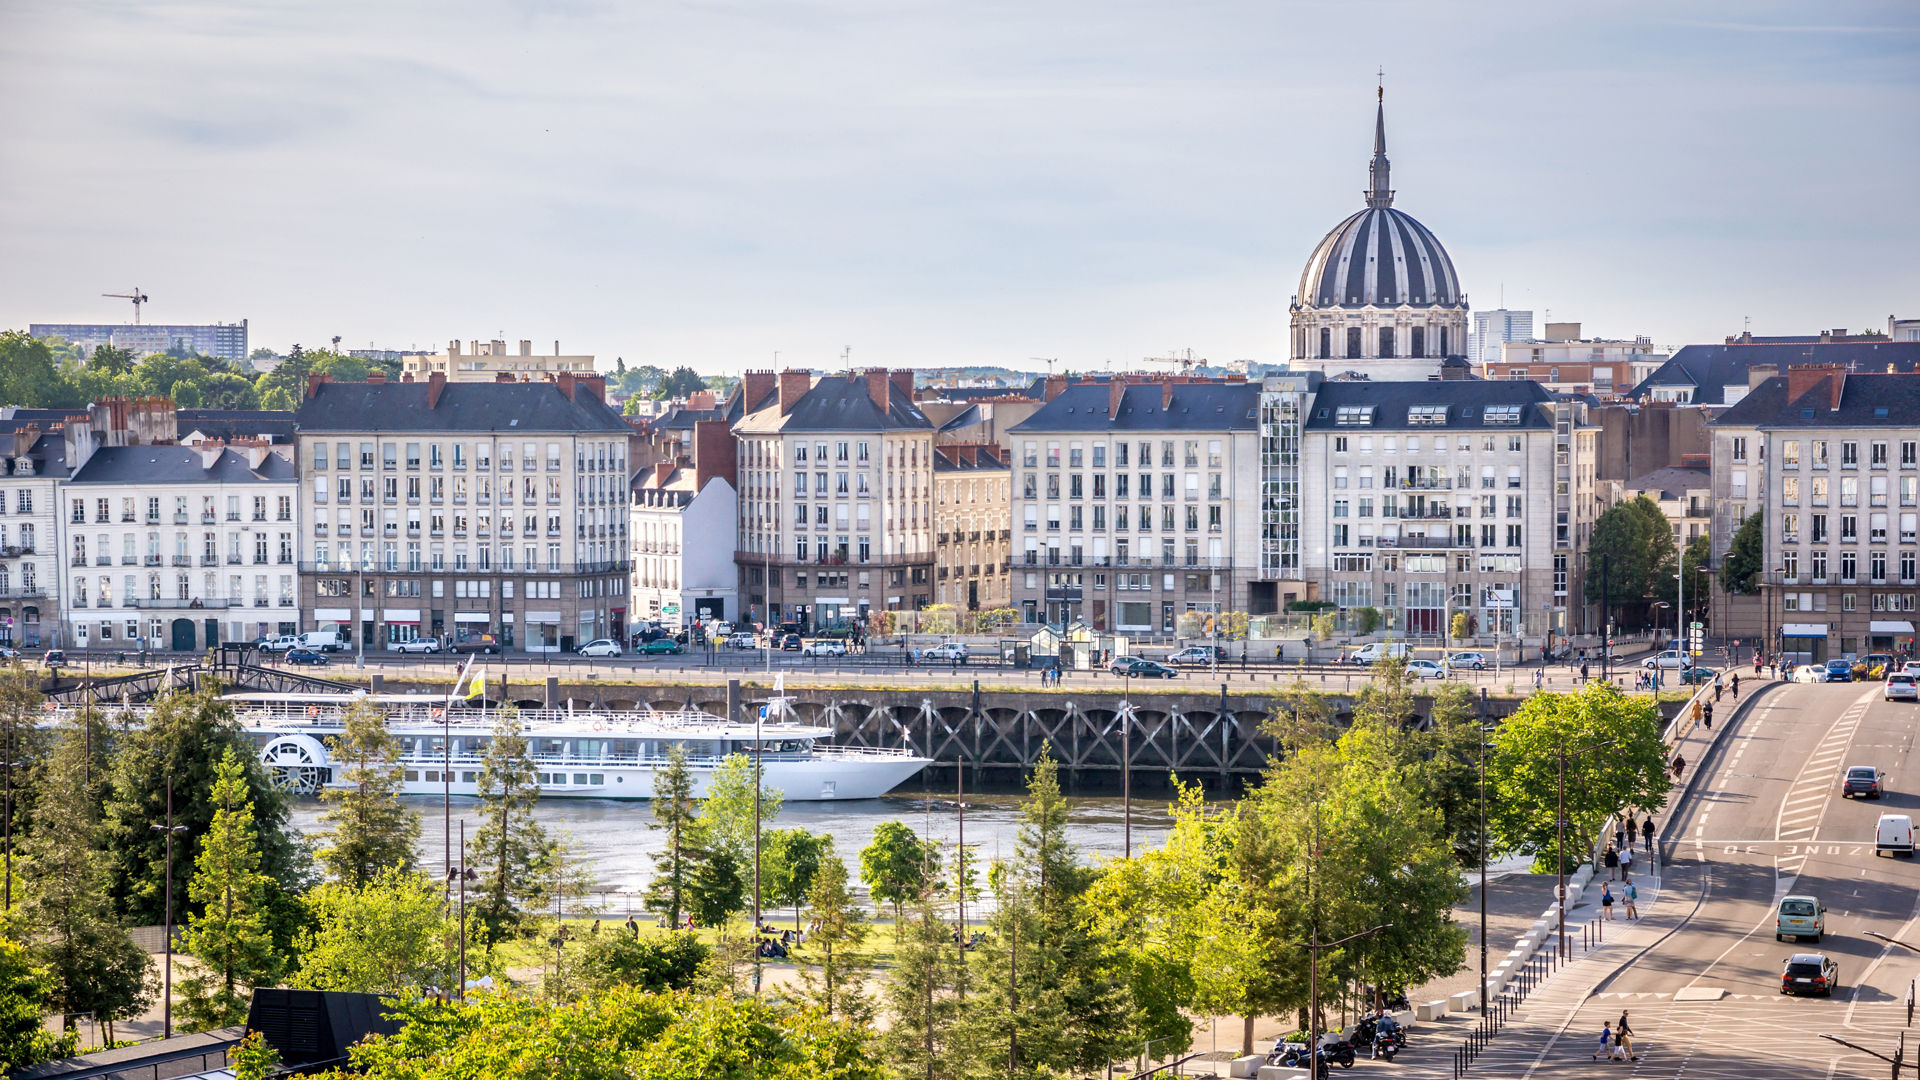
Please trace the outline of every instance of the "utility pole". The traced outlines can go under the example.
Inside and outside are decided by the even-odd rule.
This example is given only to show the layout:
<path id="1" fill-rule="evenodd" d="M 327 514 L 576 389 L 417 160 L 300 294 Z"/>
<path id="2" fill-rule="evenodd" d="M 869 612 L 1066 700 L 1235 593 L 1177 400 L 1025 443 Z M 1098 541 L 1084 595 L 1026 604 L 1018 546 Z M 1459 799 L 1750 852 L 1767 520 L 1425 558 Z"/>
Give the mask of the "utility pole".
<path id="1" fill-rule="evenodd" d="M 756 942 L 754 966 L 754 991 L 756 996 L 760 993 L 762 968 L 760 951 L 758 945 L 762 926 L 761 871 L 762 760 L 764 753 L 762 738 L 762 726 L 766 708 L 755 710 L 754 761 L 753 914 L 754 937 Z M 739 701 L 738 680 L 731 683 L 729 697 L 735 701 Z M 737 722 L 737 715 L 729 718 Z M 767 709 L 774 704 L 769 702 Z"/>
<path id="2" fill-rule="evenodd" d="M 164 947 L 163 1038 L 171 1038 L 171 985 L 173 945 L 172 935 L 173 919 L 172 896 L 173 861 L 173 842 L 175 833 L 186 831 L 186 827 L 173 825 L 173 781 L 170 775 L 166 782 L 166 814 L 165 825 L 150 825 L 150 830 L 161 832 L 165 835 L 164 919 Z"/>
<path id="3" fill-rule="evenodd" d="M 1486 812 L 1487 689 L 1482 686 L 1480 694 L 1478 746 L 1478 775 L 1479 803 L 1478 843 L 1480 910 L 1480 999 L 1482 1017 L 1486 1016 L 1488 1007 L 1488 918 L 1487 895 Z"/>

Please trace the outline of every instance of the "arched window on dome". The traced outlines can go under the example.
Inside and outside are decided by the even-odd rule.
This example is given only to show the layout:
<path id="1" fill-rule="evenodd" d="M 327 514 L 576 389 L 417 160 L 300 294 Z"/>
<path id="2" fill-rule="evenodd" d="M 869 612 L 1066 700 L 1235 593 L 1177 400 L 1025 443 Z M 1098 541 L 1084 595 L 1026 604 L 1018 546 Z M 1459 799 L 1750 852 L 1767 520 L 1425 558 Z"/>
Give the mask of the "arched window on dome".
<path id="1" fill-rule="evenodd" d="M 1363 332 L 1361 327 L 1348 327 L 1347 332 L 1347 358 L 1354 359 L 1363 358 Z"/>
<path id="2" fill-rule="evenodd" d="M 1388 326 L 1379 328 L 1379 349 L 1378 356 L 1382 358 L 1395 358 L 1395 327 Z"/>
<path id="3" fill-rule="evenodd" d="M 1318 356 L 1322 359 L 1331 359 L 1331 331 L 1329 327 L 1322 327 L 1319 331 L 1319 341 Z"/>
<path id="4" fill-rule="evenodd" d="M 1425 347 L 1425 326 L 1415 326 L 1410 329 L 1410 356 L 1414 358 L 1425 358 L 1426 354 Z"/>

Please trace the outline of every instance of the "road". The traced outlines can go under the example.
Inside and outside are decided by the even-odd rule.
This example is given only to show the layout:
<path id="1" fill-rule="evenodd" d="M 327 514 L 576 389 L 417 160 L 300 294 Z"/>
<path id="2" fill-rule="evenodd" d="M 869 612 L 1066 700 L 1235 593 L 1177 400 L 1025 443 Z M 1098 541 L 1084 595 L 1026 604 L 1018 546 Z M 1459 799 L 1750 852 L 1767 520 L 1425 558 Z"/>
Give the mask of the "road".
<path id="1" fill-rule="evenodd" d="M 1609 946 L 1568 967 L 1531 998 L 1518 1019 L 1471 1069 L 1480 1075 L 1531 1079 L 1614 1068 L 1644 1078 L 1887 1077 L 1889 1064 L 1820 1038 L 1830 1033 L 1890 1055 L 1906 1028 L 1906 999 L 1920 968 L 1920 953 L 1866 936 L 1869 930 L 1920 945 L 1920 860 L 1874 855 L 1873 827 L 1883 811 L 1920 815 L 1920 777 L 1913 758 L 1920 707 L 1882 701 L 1879 684 L 1778 685 L 1718 736 L 1692 792 L 1664 829 L 1668 860 L 1656 903 L 1644 906 L 1640 925 L 1613 924 Z M 1839 963 L 1841 988 L 1831 999 L 1785 997 L 1779 991 L 1780 964 L 1790 952 L 1825 951 Z M 1774 940 L 1774 902 L 1789 893 L 1817 895 L 1829 908 L 1830 932 L 1820 944 Z M 1603 1022 L 1616 1020 L 1627 1009 L 1642 1059 L 1629 1065 L 1593 1064 L 1591 1055 Z M 1889 793 L 1882 801 L 1842 800 L 1838 780 L 1848 764 L 1876 764 L 1887 774 Z"/>

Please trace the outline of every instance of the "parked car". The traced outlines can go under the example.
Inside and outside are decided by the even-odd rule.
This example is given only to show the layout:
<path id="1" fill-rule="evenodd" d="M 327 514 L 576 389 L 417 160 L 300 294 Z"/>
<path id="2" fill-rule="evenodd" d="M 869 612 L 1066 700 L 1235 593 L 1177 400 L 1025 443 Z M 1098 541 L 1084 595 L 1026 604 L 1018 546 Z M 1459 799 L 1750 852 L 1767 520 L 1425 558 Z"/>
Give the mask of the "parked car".
<path id="1" fill-rule="evenodd" d="M 1845 658 L 1835 658 L 1826 662 L 1825 667 L 1826 676 L 1824 681 L 1833 682 L 1853 682 L 1853 663 Z"/>
<path id="2" fill-rule="evenodd" d="M 1109 670 L 1116 675 L 1138 678 L 1175 678 L 1180 674 L 1177 669 L 1169 665 L 1139 657 L 1122 656 L 1114 659 L 1109 666 Z"/>
<path id="3" fill-rule="evenodd" d="M 50 669 L 66 666 L 68 662 L 66 655 L 63 650 L 57 649 L 47 650 L 43 657 L 43 663 Z"/>
<path id="4" fill-rule="evenodd" d="M 1837 964 L 1823 953 L 1796 953 L 1783 962 L 1781 992 L 1790 995 L 1809 993 L 1831 997 L 1838 984 Z"/>
<path id="5" fill-rule="evenodd" d="M 318 630 L 298 634 L 298 647 L 321 652 L 332 652 L 343 651 L 348 648 L 348 643 L 337 630 Z"/>
<path id="6" fill-rule="evenodd" d="M 711 628 L 714 637 L 720 639 L 724 639 L 734 633 L 734 628 L 732 623 L 724 621 L 720 621 L 713 624 Z"/>
<path id="7" fill-rule="evenodd" d="M 401 641 L 390 641 L 387 646 L 387 650 L 405 653 L 437 653 L 441 651 L 440 644 L 437 638 L 429 637 L 424 637 Z"/>
<path id="8" fill-rule="evenodd" d="M 451 649 L 455 653 L 477 653 L 489 655 L 499 653 L 502 649 L 496 637 L 490 634 L 477 634 L 454 642 Z"/>
<path id="9" fill-rule="evenodd" d="M 619 657 L 623 655 L 623 651 L 618 643 L 610 639 L 596 639 L 579 648 L 578 653 L 583 656 L 594 657 Z"/>
<path id="10" fill-rule="evenodd" d="M 276 653 L 285 652 L 300 645 L 300 638 L 296 635 L 286 635 L 260 641 L 258 646 L 263 652 Z"/>
<path id="11" fill-rule="evenodd" d="M 1826 929 L 1824 918 L 1827 909 L 1815 896 L 1801 894 L 1784 896 L 1777 905 L 1776 918 L 1776 940 L 1810 938 L 1813 943 L 1818 943 Z"/>
<path id="12" fill-rule="evenodd" d="M 837 657 L 846 655 L 847 649 L 843 641 L 835 640 L 817 640 L 803 645 L 802 652 L 803 656 L 822 657 Z"/>
<path id="13" fill-rule="evenodd" d="M 288 651 L 285 660 L 291 664 L 325 666 L 330 662 L 322 652 L 305 648 L 296 648 Z"/>
<path id="14" fill-rule="evenodd" d="M 1479 652 L 1468 651 L 1455 653 L 1448 656 L 1445 662 L 1449 667 L 1477 670 L 1484 670 L 1487 666 L 1488 661 L 1485 655 Z"/>
<path id="15" fill-rule="evenodd" d="M 677 655 L 685 652 L 685 647 L 673 640 L 665 637 L 659 637 L 645 642 L 635 650 L 636 655 Z"/>
<path id="16" fill-rule="evenodd" d="M 801 651 L 803 647 L 802 636 L 797 632 L 788 632 L 781 638 L 779 647 L 783 651 Z"/>
<path id="17" fill-rule="evenodd" d="M 1827 681 L 1827 671 L 1822 665 L 1804 664 L 1791 668 L 1790 679 L 1795 682 L 1810 683 L 1823 682 Z"/>
<path id="18" fill-rule="evenodd" d="M 1861 657 L 1855 664 L 1854 679 L 1862 681 L 1882 679 L 1899 667 L 1898 663 L 1891 654 L 1873 653 Z"/>
<path id="19" fill-rule="evenodd" d="M 1682 669 L 1692 666 L 1691 659 L 1682 650 L 1667 650 L 1649 657 L 1642 662 L 1643 669 Z"/>
<path id="20" fill-rule="evenodd" d="M 1444 679 L 1448 677 L 1448 671 L 1447 667 L 1436 661 L 1425 659 L 1416 659 L 1408 662 L 1406 666 L 1407 673 L 1411 677 L 1426 679 Z"/>
<path id="21" fill-rule="evenodd" d="M 1211 666 L 1217 662 L 1224 663 L 1227 659 L 1224 648 L 1211 646 L 1189 646 L 1173 653 L 1167 658 L 1167 662 L 1181 666 Z"/>
<path id="22" fill-rule="evenodd" d="M 1406 658 L 1410 656 L 1410 646 L 1403 642 L 1373 642 L 1362 646 L 1346 657 L 1347 662 L 1364 666 L 1368 666 L 1377 661 L 1392 658 Z"/>
<path id="23" fill-rule="evenodd" d="M 1683 684 L 1689 684 L 1696 685 L 1710 683 L 1719 673 L 1714 669 L 1696 665 L 1681 670 L 1678 676 L 1679 681 Z"/>
<path id="24" fill-rule="evenodd" d="M 956 661 L 964 663 L 968 657 L 966 645 L 956 642 L 947 642 L 921 649 L 916 656 L 920 661 Z"/>
<path id="25" fill-rule="evenodd" d="M 1855 765 L 1848 768 L 1842 783 L 1842 798 L 1861 796 L 1876 800 L 1880 799 L 1882 794 L 1881 777 L 1877 767 L 1869 765 Z"/>
<path id="26" fill-rule="evenodd" d="M 19 651 L 9 646 L 0 645 L 0 661 L 10 661 L 18 659 L 20 655 Z"/>
<path id="27" fill-rule="evenodd" d="M 730 634 L 725 640 L 725 644 L 729 647 L 740 649 L 752 649 L 759 646 L 752 632 L 741 631 Z"/>
<path id="28" fill-rule="evenodd" d="M 1920 682 L 1917 682 L 1916 674 L 1910 671 L 1891 674 L 1886 678 L 1883 694 L 1884 701 L 1900 700 L 1920 701 Z"/>

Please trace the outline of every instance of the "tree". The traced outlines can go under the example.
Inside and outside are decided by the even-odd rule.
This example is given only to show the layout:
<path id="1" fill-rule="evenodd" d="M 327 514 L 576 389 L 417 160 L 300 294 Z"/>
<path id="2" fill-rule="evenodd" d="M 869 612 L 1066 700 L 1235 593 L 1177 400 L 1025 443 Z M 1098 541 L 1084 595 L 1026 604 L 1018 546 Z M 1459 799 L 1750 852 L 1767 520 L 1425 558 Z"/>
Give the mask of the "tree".
<path id="1" fill-rule="evenodd" d="M 1556 841 L 1555 820 L 1560 793 L 1560 759 L 1564 750 L 1566 771 L 1564 788 L 1569 865 L 1578 865 L 1606 817 L 1628 807 L 1660 805 L 1670 785 L 1657 708 L 1649 698 L 1627 696 L 1608 682 L 1592 682 L 1571 693 L 1536 693 L 1502 723 L 1488 765 L 1490 827 L 1507 847 L 1534 855 L 1536 868 L 1552 868 Z"/>
<path id="2" fill-rule="evenodd" d="M 1366 606 L 1354 610 L 1352 614 L 1356 621 L 1356 633 L 1360 636 L 1367 636 L 1372 634 L 1382 626 L 1383 616 L 1379 609 L 1370 606 Z"/>
<path id="3" fill-rule="evenodd" d="M 823 858 L 808 893 L 808 904 L 818 925 L 805 943 L 806 956 L 811 962 L 801 971 L 806 1000 L 830 1018 L 849 1019 L 864 1026 L 872 1017 L 872 1003 L 859 991 L 869 967 L 858 951 L 868 934 L 865 911 L 854 901 L 848 889 L 848 871 L 837 857 Z"/>
<path id="4" fill-rule="evenodd" d="M 884 991 L 890 1022 L 882 1040 L 882 1054 L 896 1075 L 904 1079 L 959 1076 L 972 1054 L 957 1029 L 961 1014 L 960 988 L 965 959 L 953 937 L 953 930 L 942 917 L 930 893 L 917 898 L 912 915 L 897 932 L 896 960 Z"/>
<path id="5" fill-rule="evenodd" d="M 742 863 L 750 862 L 755 839 L 755 784 L 757 763 L 753 755 L 733 754 L 723 759 L 708 778 L 706 794 L 700 805 L 699 828 L 703 844 L 710 849 L 726 852 Z M 763 783 L 760 790 L 758 820 L 762 830 L 780 814 L 784 801 L 784 793 Z"/>
<path id="6" fill-rule="evenodd" d="M 230 1060 L 235 1080 L 268 1080 L 281 1074 L 282 1060 L 277 1050 L 257 1031 L 249 1031 L 232 1052 Z"/>
<path id="7" fill-rule="evenodd" d="M 97 345 L 86 365 L 108 375 L 122 375 L 130 373 L 135 364 L 129 351 L 107 344 Z"/>
<path id="8" fill-rule="evenodd" d="M 695 870 L 705 856 L 698 830 L 692 780 L 684 744 L 675 741 L 667 746 L 665 765 L 656 774 L 651 808 L 655 820 L 649 827 L 665 833 L 665 845 L 654 857 L 655 873 L 649 884 L 645 902 L 647 909 L 666 916 L 671 926 L 677 928 L 683 925 L 683 915 L 690 909 Z"/>
<path id="9" fill-rule="evenodd" d="M 572 1001 L 553 1004 L 518 995 L 484 994 L 459 1003 L 425 999 L 394 1004 L 394 1013 L 402 1026 L 396 1035 L 367 1037 L 350 1050 L 352 1070 L 371 1080 L 459 1080 L 479 1076 L 541 1077 L 545 1080 L 710 1080 L 881 1080 L 870 1034 L 857 1026 L 750 997 L 730 998 L 679 993 L 651 994 L 627 986 Z"/>
<path id="10" fill-rule="evenodd" d="M 1306 745 L 1330 742 L 1337 734 L 1334 703 L 1326 694 L 1308 686 L 1304 680 L 1297 678 L 1281 690 L 1273 712 L 1264 725 L 1267 732 L 1279 742 L 1283 750 L 1292 751 Z"/>
<path id="11" fill-rule="evenodd" d="M 300 967 L 290 983 L 300 988 L 409 996 L 451 986 L 455 964 L 449 948 L 457 948 L 461 930 L 450 916 L 443 886 L 423 875 L 390 865 L 378 870 L 365 882 L 333 881 L 314 886 L 305 898 L 316 924 L 299 938 Z"/>
<path id="12" fill-rule="evenodd" d="M 652 396 L 660 400 L 675 400 L 685 398 L 706 388 L 706 380 L 690 367 L 681 366 L 659 381 Z"/>
<path id="13" fill-rule="evenodd" d="M 1763 541 L 1764 509 L 1756 511 L 1741 521 L 1733 536 L 1719 571 L 1720 584 L 1726 592 L 1749 596 L 1758 591 L 1761 573 L 1764 568 Z"/>
<path id="14" fill-rule="evenodd" d="M 472 913 L 484 930 L 483 938 L 491 945 L 519 926 L 525 906 L 540 906 L 538 876 L 552 845 L 535 815 L 538 793 L 534 764 L 516 709 L 503 708 L 484 751 L 477 787 L 483 824 L 472 841 L 473 858 L 484 881 Z"/>
<path id="15" fill-rule="evenodd" d="M 1710 562 L 1711 556 L 1709 537 L 1703 533 L 1688 544 L 1681 553 L 1679 573 L 1686 586 L 1686 601 L 1689 611 L 1682 613 L 1681 623 L 1690 621 L 1693 613 L 1701 613 L 1703 622 L 1709 622 L 1711 613 L 1706 602 L 1709 596 L 1709 578 L 1699 572 Z M 1680 598 L 1676 594 L 1675 603 Z"/>
<path id="16" fill-rule="evenodd" d="M 1589 545 L 1586 591 L 1588 603 L 1627 606 L 1648 604 L 1664 595 L 1671 597 L 1675 552 L 1671 524 L 1655 502 L 1643 495 L 1611 507 L 1596 518 Z M 1605 583 L 1599 569 L 1605 560 Z"/>
<path id="17" fill-rule="evenodd" d="M 1467 612 L 1462 611 L 1453 613 L 1450 623 L 1450 636 L 1458 641 L 1468 639 L 1472 634 L 1470 618 Z"/>
<path id="18" fill-rule="evenodd" d="M 29 955 L 50 976 L 44 1002 L 50 1010 L 70 1014 L 91 1013 L 111 1030 L 114 1022 L 139 1015 L 153 999 L 152 963 L 114 916 L 110 893 L 111 861 L 99 846 L 101 831 L 98 800 L 83 779 L 87 765 L 86 731 L 79 723 L 68 721 L 56 732 L 51 754 L 36 767 L 35 787 L 42 793 L 30 831 L 20 843 L 19 873 L 25 895 L 14 911 L 21 926 L 31 929 Z"/>
<path id="19" fill-rule="evenodd" d="M 957 631 L 956 607 L 951 604 L 937 603 L 926 606 L 920 610 L 920 628 L 923 633 L 938 635 L 951 635 Z"/>
<path id="20" fill-rule="evenodd" d="M 616 932 L 595 934 L 586 943 L 578 973 L 585 993 L 596 994 L 622 986 L 649 992 L 664 992 L 690 989 L 695 983 L 702 968 L 710 959 L 712 950 L 692 935 L 675 933 L 640 935 Z"/>
<path id="21" fill-rule="evenodd" d="M 76 404 L 71 387 L 60 375 L 47 344 L 21 331 L 0 332 L 0 402 L 32 408 L 72 406 Z"/>
<path id="22" fill-rule="evenodd" d="M 317 856 L 336 879 L 359 888 L 391 868 L 410 872 L 414 867 L 421 827 L 419 818 L 399 800 L 404 786 L 399 741 L 389 733 L 384 713 L 369 700 L 358 700 L 346 710 L 342 735 L 329 739 L 331 752 L 346 786 L 328 786 L 321 791 L 320 800 L 329 807 L 320 817 L 327 830 L 320 836 L 324 846 Z"/>
<path id="23" fill-rule="evenodd" d="M 284 966 L 267 923 L 267 891 L 270 879 L 259 870 L 261 858 L 254 829 L 252 805 L 241 758 L 229 747 L 217 766 L 211 798 L 215 811 L 207 834 L 202 839 L 193 877 L 189 885 L 189 900 L 199 908 L 190 915 L 182 935 L 182 950 L 197 959 L 199 968 L 180 982 L 182 1012 L 189 1029 L 202 1030 L 245 1022 L 253 987 L 276 982 Z"/>
<path id="24" fill-rule="evenodd" d="M 897 934 L 903 905 L 916 899 L 929 890 L 939 869 L 938 850 L 923 842 L 913 830 L 898 820 L 884 821 L 876 828 L 872 840 L 860 853 L 860 879 L 867 884 L 873 899 L 892 905 Z"/>
<path id="25" fill-rule="evenodd" d="M 710 848 L 694 865 L 687 897 L 689 908 L 698 924 L 704 926 L 721 926 L 745 907 L 749 885 L 746 866 L 731 850 Z"/>
<path id="26" fill-rule="evenodd" d="M 275 905 L 282 894 L 303 889 L 311 869 L 307 848 L 288 823 L 287 799 L 259 761 L 257 748 L 213 687 L 190 694 L 176 692 L 159 698 L 143 724 L 116 731 L 105 815 L 105 845 L 114 865 L 114 878 L 110 894 L 129 922 L 152 925 L 162 922 L 166 855 L 165 835 L 150 828 L 167 817 L 168 787 L 171 782 L 174 824 L 185 827 L 184 837 L 199 838 L 209 831 L 216 808 L 212 793 L 217 766 L 231 748 L 242 765 L 261 857 L 261 870 L 276 880 L 268 901 Z M 186 877 L 192 870 L 191 851 L 183 857 L 176 840 L 174 896 L 186 896 Z"/>
<path id="27" fill-rule="evenodd" d="M 10 938 L 0 937 L 0 1073 L 11 1075 L 14 1070 L 73 1054 L 77 1039 L 71 1034 L 57 1038 L 43 1026 L 43 1018 L 53 977 L 45 967 L 35 964 L 26 947 Z"/>
<path id="28" fill-rule="evenodd" d="M 801 827 L 764 833 L 762 877 L 764 901 L 769 906 L 793 906 L 795 931 L 800 930 L 800 906 L 810 892 L 823 860 L 836 859 L 831 834 L 813 834 Z"/>
<path id="29" fill-rule="evenodd" d="M 1425 802 L 1438 811 L 1458 862 L 1463 866 L 1477 866 L 1480 855 L 1480 745 L 1486 737 L 1472 689 L 1460 683 L 1448 682 L 1434 694 L 1430 725 L 1416 736 L 1416 760 L 1409 762 L 1418 776 Z M 1503 854 L 1500 844 L 1490 834 L 1485 845 L 1489 859 Z"/>

